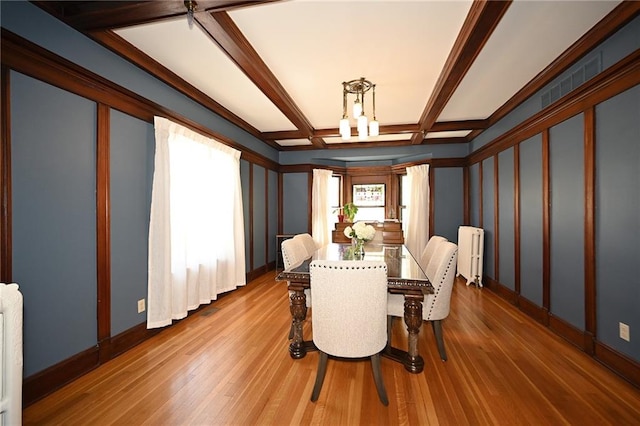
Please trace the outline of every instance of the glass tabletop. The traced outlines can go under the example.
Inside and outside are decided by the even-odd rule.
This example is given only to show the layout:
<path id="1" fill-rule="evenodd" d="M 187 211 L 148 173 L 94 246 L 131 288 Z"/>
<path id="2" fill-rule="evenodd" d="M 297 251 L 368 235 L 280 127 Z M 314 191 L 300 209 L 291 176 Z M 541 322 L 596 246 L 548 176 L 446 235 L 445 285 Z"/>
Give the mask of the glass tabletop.
<path id="1" fill-rule="evenodd" d="M 428 279 L 418 263 L 404 245 L 396 244 L 366 244 L 363 260 L 384 261 L 387 265 L 387 275 L 389 280 L 395 280 L 409 282 L 423 281 L 428 283 Z M 301 264 L 292 268 L 287 272 L 302 274 L 309 272 L 309 265 L 312 260 L 355 260 L 354 256 L 354 252 L 351 244 L 346 244 L 330 243 L 316 251 L 312 257 L 306 260 Z"/>

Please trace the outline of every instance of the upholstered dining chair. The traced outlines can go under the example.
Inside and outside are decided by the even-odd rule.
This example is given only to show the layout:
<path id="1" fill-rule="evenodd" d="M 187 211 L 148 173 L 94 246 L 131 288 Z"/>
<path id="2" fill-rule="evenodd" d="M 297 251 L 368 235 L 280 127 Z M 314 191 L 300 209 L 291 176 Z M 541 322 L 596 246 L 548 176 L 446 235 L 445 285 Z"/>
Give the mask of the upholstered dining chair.
<path id="1" fill-rule="evenodd" d="M 283 261 L 284 270 L 297 266 L 309 257 L 307 250 L 300 239 L 294 237 L 283 241 L 281 244 L 281 248 Z M 311 294 L 309 289 L 304 290 L 307 308 L 311 307 Z M 292 322 L 289 333 L 288 338 L 292 340 L 294 330 L 293 319 Z M 289 297 L 293 292 L 294 291 L 289 291 Z"/>
<path id="2" fill-rule="evenodd" d="M 307 258 L 312 256 L 319 247 L 318 246 L 315 241 L 310 234 L 306 233 L 298 234 L 292 238 L 297 239 L 301 242 L 305 249 L 307 254 Z"/>
<path id="3" fill-rule="evenodd" d="M 388 400 L 382 377 L 380 361 L 380 353 L 385 347 L 387 342 L 386 323 L 387 301 L 387 265 L 382 261 L 323 261 L 317 260 L 310 263 L 311 292 L 313 299 L 313 341 L 320 353 L 316 379 L 311 398 L 313 402 L 318 400 L 326 372 L 328 356 L 347 358 L 359 358 L 370 357 L 376 386 L 379 398 L 384 405 L 388 405 Z"/>
<path id="4" fill-rule="evenodd" d="M 427 267 L 432 257 L 436 250 L 438 245 L 442 242 L 449 241 L 444 237 L 436 235 L 433 235 L 428 241 L 423 251 L 419 260 L 419 263 L 422 269 L 426 272 Z"/>
<path id="5" fill-rule="evenodd" d="M 456 273 L 457 257 L 458 250 L 457 245 L 451 242 L 445 241 L 439 243 L 426 271 L 427 276 L 434 287 L 434 293 L 426 295 L 423 304 L 423 320 L 431 322 L 440 356 L 443 361 L 447 360 L 443 337 L 442 325 L 441 321 L 449 315 L 451 295 Z M 390 342 L 393 317 L 404 317 L 404 299 L 403 295 L 388 294 L 388 338 Z"/>

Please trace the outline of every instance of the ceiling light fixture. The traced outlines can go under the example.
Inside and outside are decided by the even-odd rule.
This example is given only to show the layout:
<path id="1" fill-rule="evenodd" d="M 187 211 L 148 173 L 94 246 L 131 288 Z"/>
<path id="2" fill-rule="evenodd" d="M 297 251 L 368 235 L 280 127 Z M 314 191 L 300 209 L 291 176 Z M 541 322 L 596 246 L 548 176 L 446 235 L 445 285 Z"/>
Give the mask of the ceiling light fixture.
<path id="1" fill-rule="evenodd" d="M 194 13 L 197 8 L 197 4 L 196 1 L 190 0 L 184 0 L 184 4 L 187 9 L 187 19 L 190 30 L 193 26 L 194 18 Z"/>
<path id="2" fill-rule="evenodd" d="M 358 140 L 366 140 L 368 136 L 374 137 L 379 135 L 379 124 L 376 117 L 375 108 L 375 84 L 361 76 L 362 78 L 342 83 L 343 87 L 343 115 L 339 127 L 340 134 L 343 140 L 349 140 L 351 137 L 351 127 L 347 113 L 347 98 L 349 94 L 355 94 L 356 96 L 353 107 L 353 116 L 357 121 Z M 369 123 L 365 111 L 365 94 L 372 89 L 373 119 Z"/>

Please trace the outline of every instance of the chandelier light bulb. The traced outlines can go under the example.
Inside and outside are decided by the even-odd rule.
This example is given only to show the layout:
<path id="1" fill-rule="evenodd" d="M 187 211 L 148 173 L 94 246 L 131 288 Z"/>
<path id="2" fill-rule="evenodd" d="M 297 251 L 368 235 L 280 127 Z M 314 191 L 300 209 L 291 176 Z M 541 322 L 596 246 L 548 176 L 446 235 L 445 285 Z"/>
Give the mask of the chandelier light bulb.
<path id="1" fill-rule="evenodd" d="M 357 125 L 359 140 L 365 140 L 368 136 L 368 128 L 367 117 L 363 114 L 358 117 Z"/>
<path id="2" fill-rule="evenodd" d="M 354 103 L 353 108 L 353 117 L 359 117 L 361 116 L 363 111 L 362 107 L 362 103 L 361 103 L 359 98 L 357 98 Z"/>
<path id="3" fill-rule="evenodd" d="M 351 136 L 351 130 L 349 120 L 348 118 L 344 118 L 340 120 L 340 133 L 342 137 L 343 140 L 349 140 Z"/>
<path id="4" fill-rule="evenodd" d="M 373 137 L 378 136 L 379 136 L 379 122 L 374 118 L 369 124 L 369 135 Z"/>

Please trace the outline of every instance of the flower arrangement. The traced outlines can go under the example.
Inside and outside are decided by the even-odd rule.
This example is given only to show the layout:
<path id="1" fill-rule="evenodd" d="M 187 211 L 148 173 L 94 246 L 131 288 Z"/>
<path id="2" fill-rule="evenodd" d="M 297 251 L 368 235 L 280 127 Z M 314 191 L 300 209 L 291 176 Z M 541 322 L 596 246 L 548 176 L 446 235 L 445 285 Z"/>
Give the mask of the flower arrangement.
<path id="1" fill-rule="evenodd" d="M 364 242 L 372 240 L 377 232 L 374 227 L 363 222 L 355 222 L 351 228 L 351 226 L 347 226 L 344 230 L 344 235 L 347 237 L 352 239 L 352 246 L 351 248 L 355 258 L 362 259 L 364 255 Z"/>
<path id="2" fill-rule="evenodd" d="M 373 239 L 375 235 L 376 231 L 374 227 L 363 222 L 357 222 L 352 226 L 347 226 L 344 230 L 344 235 L 350 238 L 359 240 L 363 241 L 369 241 Z"/>

